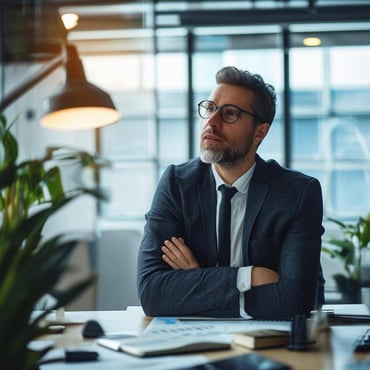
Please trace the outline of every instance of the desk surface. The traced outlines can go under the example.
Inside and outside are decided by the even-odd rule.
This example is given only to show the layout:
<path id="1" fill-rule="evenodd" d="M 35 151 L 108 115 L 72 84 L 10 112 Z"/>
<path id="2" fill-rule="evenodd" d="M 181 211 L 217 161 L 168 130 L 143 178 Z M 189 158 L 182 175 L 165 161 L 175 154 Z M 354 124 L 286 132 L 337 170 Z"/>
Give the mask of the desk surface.
<path id="1" fill-rule="evenodd" d="M 140 308 L 130 308 L 125 311 L 103 311 L 65 312 L 66 329 L 64 333 L 50 335 L 42 339 L 53 340 L 56 348 L 93 348 L 100 353 L 100 361 L 88 364 L 90 370 L 97 369 L 109 370 L 118 368 L 123 369 L 145 368 L 149 365 L 146 359 L 135 359 L 128 355 L 107 350 L 97 346 L 95 340 L 83 340 L 81 333 L 83 322 L 90 319 L 96 319 L 101 323 L 106 331 L 121 331 L 139 333 L 145 329 L 150 321 L 143 313 Z M 290 351 L 284 348 L 265 349 L 257 351 L 266 356 L 290 365 L 295 370 L 345 370 L 346 365 L 350 360 L 366 357 L 370 354 L 353 354 L 353 348 L 354 342 L 370 325 L 351 325 L 334 325 L 327 329 L 320 331 L 317 337 L 317 342 L 308 351 L 302 352 Z M 234 345 L 231 350 L 216 351 L 198 354 L 171 356 L 174 368 L 190 366 L 194 363 L 214 360 L 249 352 L 250 350 Z M 41 366 L 42 370 L 52 370 L 76 368 L 71 364 L 51 364 Z M 150 366 L 151 370 L 160 369 L 170 369 L 168 362 L 163 362 L 163 366 L 158 362 Z M 137 362 L 128 364 L 128 356 Z M 79 365 L 78 369 L 84 370 L 83 365 Z"/>

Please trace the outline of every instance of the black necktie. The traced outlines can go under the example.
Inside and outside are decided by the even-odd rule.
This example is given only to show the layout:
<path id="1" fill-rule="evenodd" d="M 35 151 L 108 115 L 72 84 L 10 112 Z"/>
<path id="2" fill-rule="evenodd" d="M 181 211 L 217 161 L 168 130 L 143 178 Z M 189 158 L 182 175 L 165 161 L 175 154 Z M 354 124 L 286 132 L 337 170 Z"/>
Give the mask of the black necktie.
<path id="1" fill-rule="evenodd" d="M 231 206 L 230 201 L 231 199 L 237 191 L 237 189 L 233 187 L 229 187 L 222 185 L 218 187 L 222 194 L 222 198 L 219 211 L 218 234 L 218 266 L 230 266 L 230 228 L 231 210 Z"/>

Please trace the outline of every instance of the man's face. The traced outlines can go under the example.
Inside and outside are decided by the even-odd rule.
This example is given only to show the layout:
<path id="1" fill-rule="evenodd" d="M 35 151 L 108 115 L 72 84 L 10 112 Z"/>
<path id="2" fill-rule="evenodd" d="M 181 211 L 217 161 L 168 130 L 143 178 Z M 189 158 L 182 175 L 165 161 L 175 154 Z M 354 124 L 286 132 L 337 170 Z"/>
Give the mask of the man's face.
<path id="1" fill-rule="evenodd" d="M 241 113 L 238 119 L 233 123 L 227 123 L 222 120 L 220 110 L 216 110 L 208 119 L 202 119 L 202 125 L 200 145 L 201 151 L 201 158 L 205 163 L 233 164 L 240 161 L 254 161 L 255 154 L 259 143 L 263 140 L 268 131 L 269 125 L 266 123 L 255 126 L 253 123 L 254 117 L 245 113 Z M 212 101 L 219 107 L 227 104 L 231 104 L 237 106 L 245 111 L 253 113 L 251 106 L 253 99 L 253 91 L 242 87 L 230 85 L 222 84 L 216 87 L 207 99 Z"/>

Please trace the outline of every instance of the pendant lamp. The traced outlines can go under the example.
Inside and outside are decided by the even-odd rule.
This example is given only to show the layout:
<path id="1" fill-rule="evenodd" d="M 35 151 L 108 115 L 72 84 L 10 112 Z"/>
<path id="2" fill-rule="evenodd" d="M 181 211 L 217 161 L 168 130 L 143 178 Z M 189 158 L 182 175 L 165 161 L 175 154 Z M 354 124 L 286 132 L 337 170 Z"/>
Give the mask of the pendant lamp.
<path id="1" fill-rule="evenodd" d="M 120 116 L 114 105 L 112 100 L 106 92 L 87 81 L 85 75 L 81 59 L 79 58 L 76 46 L 71 44 L 66 44 L 66 60 L 65 64 L 66 74 L 66 82 L 63 88 L 54 95 L 48 98 L 43 105 L 43 116 L 40 121 L 41 125 L 47 128 L 57 130 L 77 130 L 98 128 L 115 123 L 119 120 Z"/>

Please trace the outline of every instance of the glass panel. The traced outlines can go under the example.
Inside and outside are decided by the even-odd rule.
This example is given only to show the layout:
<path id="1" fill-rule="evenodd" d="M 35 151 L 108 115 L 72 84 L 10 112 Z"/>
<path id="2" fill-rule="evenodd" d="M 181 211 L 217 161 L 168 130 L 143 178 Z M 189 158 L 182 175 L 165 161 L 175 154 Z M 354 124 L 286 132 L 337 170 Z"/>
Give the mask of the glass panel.
<path id="1" fill-rule="evenodd" d="M 117 108 L 120 112 L 123 120 L 127 117 L 131 117 L 136 118 L 140 117 L 147 116 L 153 117 L 155 110 L 155 104 L 153 91 L 149 90 L 143 90 L 139 89 L 134 91 L 126 92 L 114 92 L 111 96 Z"/>
<path id="2" fill-rule="evenodd" d="M 111 159 L 152 159 L 155 154 L 155 139 L 154 120 L 149 118 L 145 119 L 128 119 L 123 119 L 118 123 L 104 128 L 101 132 L 101 153 L 105 156 Z"/>
<path id="3" fill-rule="evenodd" d="M 370 188 L 369 174 L 370 168 L 370 106 L 368 102 L 370 98 L 370 76 L 367 72 L 370 59 L 370 47 L 334 47 L 332 48 L 298 49 L 292 49 L 291 79 L 292 83 L 292 148 L 293 167 L 308 173 L 315 169 L 321 169 L 320 179 L 323 188 L 324 206 L 325 216 L 337 218 L 356 218 L 369 212 Z"/>
<path id="4" fill-rule="evenodd" d="M 303 91 L 305 90 L 293 90 L 293 94 L 291 96 L 291 105 L 293 114 L 307 114 L 314 109 L 317 113 L 319 110 L 323 110 L 324 106 L 323 105 L 324 102 L 323 97 L 323 91 L 321 90 Z"/>
<path id="5" fill-rule="evenodd" d="M 368 72 L 367 74 L 370 63 L 370 46 L 358 46 L 354 47 L 338 47 L 330 49 L 330 78 L 332 87 L 336 89 L 345 88 L 353 88 L 364 87 L 368 88 L 370 85 L 370 75 Z"/>
<path id="6" fill-rule="evenodd" d="M 319 120 L 316 118 L 298 118 L 293 120 L 292 125 L 292 155 L 297 159 L 302 159 L 311 160 L 314 155 L 319 152 Z"/>
<path id="7" fill-rule="evenodd" d="M 167 117 L 179 117 L 183 118 L 187 116 L 187 108 L 186 93 L 184 90 L 180 91 L 172 90 L 173 91 L 159 90 L 158 93 L 158 112 L 160 117 L 164 116 Z"/>
<path id="8" fill-rule="evenodd" d="M 342 119 L 335 119 L 331 131 L 331 155 L 333 159 L 341 159 L 345 161 L 353 159 L 370 159 L 369 150 L 369 145 L 370 141 L 366 140 L 366 136 L 363 135 L 357 122 L 351 117 L 347 117 Z M 365 132 L 369 133 L 369 128 L 362 124 L 360 128 L 365 129 Z M 369 135 L 367 135 L 367 139 L 369 139 Z"/>
<path id="9" fill-rule="evenodd" d="M 188 139 L 187 120 L 181 119 L 161 119 L 159 122 L 159 133 L 160 139 L 159 152 L 159 156 L 162 161 L 169 163 L 176 163 L 183 162 L 187 160 L 188 151 L 187 147 Z"/>
<path id="10" fill-rule="evenodd" d="M 362 170 L 350 169 L 348 170 L 333 170 L 331 177 L 331 185 L 330 202 L 328 205 L 333 214 L 339 217 L 346 218 L 357 218 L 361 215 L 365 215 L 369 210 L 370 191 L 368 185 L 370 172 Z"/>
<path id="11" fill-rule="evenodd" d="M 156 62 L 156 86 L 159 91 L 186 91 L 187 85 L 187 68 L 186 61 L 187 61 L 185 53 L 169 53 L 167 54 L 158 54 Z"/>
<path id="12" fill-rule="evenodd" d="M 368 70 L 370 63 L 370 47 L 366 46 L 360 47 L 339 47 L 330 49 L 330 78 L 332 90 L 333 107 L 333 111 L 340 113 L 347 112 L 352 113 L 369 112 L 370 108 L 369 104 L 370 98 L 370 74 Z"/>
<path id="13" fill-rule="evenodd" d="M 223 57 L 222 53 L 204 53 L 200 52 L 193 55 L 193 79 L 194 95 L 196 103 L 202 100 L 207 99 L 210 93 L 215 86 L 215 75 L 218 70 L 223 67 Z"/>
<path id="14" fill-rule="evenodd" d="M 188 157 L 188 152 L 187 145 L 189 139 L 187 125 L 188 120 L 187 101 L 187 93 L 188 89 L 187 80 L 187 61 L 185 53 L 170 53 L 166 54 L 158 54 L 157 59 L 157 90 L 158 134 L 158 160 L 165 166 L 171 163 L 177 163 L 185 161 Z"/>
<path id="15" fill-rule="evenodd" d="M 104 169 L 101 174 L 101 184 L 103 189 L 107 191 L 110 197 L 109 202 L 101 202 L 101 216 L 107 219 L 115 220 L 118 219 L 143 219 L 145 213 L 149 208 L 152 197 L 152 193 L 156 183 L 156 171 L 154 163 L 144 162 L 137 162 L 133 163 L 116 163 L 112 169 Z"/>
<path id="16" fill-rule="evenodd" d="M 153 89 L 154 84 L 153 63 L 153 55 L 146 54 L 132 55 L 128 55 L 97 56 L 83 56 L 83 62 L 84 68 L 87 79 L 102 88 L 111 91 L 134 91 L 140 89 Z"/>
<path id="17" fill-rule="evenodd" d="M 291 97 L 291 111 L 292 115 L 301 114 L 309 114 L 314 110 L 315 114 L 317 114 L 324 111 L 326 102 L 324 98 L 324 83 L 325 79 L 323 66 L 324 60 L 324 53 L 322 48 L 305 48 L 307 49 L 298 48 L 296 49 L 291 49 L 291 60 L 290 83 L 292 92 Z"/>
<path id="18" fill-rule="evenodd" d="M 187 41 L 185 36 L 186 30 L 175 30 L 159 30 L 159 36 L 157 39 L 157 48 L 159 53 L 163 53 L 167 52 L 171 53 L 176 52 L 182 52 L 186 49 L 186 45 Z M 179 33 L 179 35 L 172 35 L 169 33 Z"/>
<path id="19" fill-rule="evenodd" d="M 369 112 L 370 92 L 370 85 L 366 88 L 359 88 L 337 89 L 331 92 L 331 98 L 333 106 L 333 112 L 340 114 L 356 113 Z"/>
<path id="20" fill-rule="evenodd" d="M 110 92 L 113 100 L 121 115 L 121 119 L 118 123 L 99 130 L 101 154 L 112 161 L 112 168 L 102 170 L 100 178 L 101 185 L 110 195 L 110 201 L 100 203 L 100 222 L 106 224 L 124 221 L 144 221 L 144 215 L 149 208 L 157 178 L 157 172 L 155 163 L 156 149 L 156 139 L 153 55 L 133 54 L 131 55 L 92 56 L 84 57 L 83 61 L 87 78 L 91 82 Z"/>

